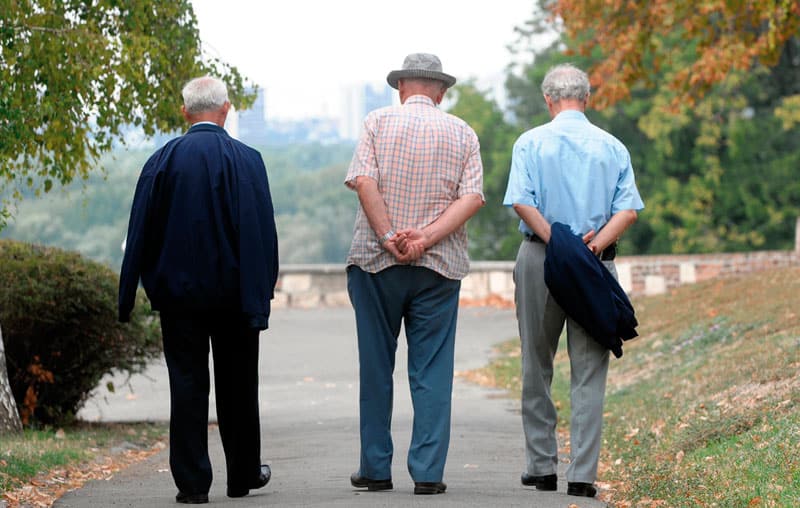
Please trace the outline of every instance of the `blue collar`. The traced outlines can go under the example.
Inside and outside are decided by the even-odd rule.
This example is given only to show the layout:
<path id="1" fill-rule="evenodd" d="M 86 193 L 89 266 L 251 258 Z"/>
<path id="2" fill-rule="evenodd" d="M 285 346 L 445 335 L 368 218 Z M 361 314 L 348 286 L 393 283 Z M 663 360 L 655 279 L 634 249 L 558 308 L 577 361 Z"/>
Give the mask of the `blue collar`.
<path id="1" fill-rule="evenodd" d="M 588 121 L 586 115 L 582 112 L 578 110 L 568 109 L 569 110 L 564 110 L 558 113 L 552 120 L 569 119 L 575 119 Z"/>

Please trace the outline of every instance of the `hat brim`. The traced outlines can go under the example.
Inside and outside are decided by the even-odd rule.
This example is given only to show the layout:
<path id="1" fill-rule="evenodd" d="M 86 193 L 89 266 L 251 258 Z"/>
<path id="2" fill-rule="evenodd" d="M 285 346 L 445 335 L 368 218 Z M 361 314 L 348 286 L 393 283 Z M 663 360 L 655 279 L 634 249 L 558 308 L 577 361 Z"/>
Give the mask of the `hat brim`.
<path id="1" fill-rule="evenodd" d="M 398 81 L 401 79 L 415 78 L 432 79 L 442 81 L 448 88 L 452 86 L 456 83 L 456 78 L 452 76 L 442 72 L 417 69 L 393 70 L 387 76 L 387 82 L 393 89 L 398 89 Z"/>

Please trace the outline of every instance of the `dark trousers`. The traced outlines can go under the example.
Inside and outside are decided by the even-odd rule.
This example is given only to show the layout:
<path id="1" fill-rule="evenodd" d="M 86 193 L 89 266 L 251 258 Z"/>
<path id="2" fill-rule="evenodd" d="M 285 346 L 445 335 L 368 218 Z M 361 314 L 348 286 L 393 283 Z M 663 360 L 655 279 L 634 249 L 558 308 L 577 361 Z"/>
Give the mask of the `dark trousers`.
<path id="1" fill-rule="evenodd" d="M 161 312 L 161 321 L 164 349 L 170 384 L 170 467 L 178 491 L 189 494 L 208 492 L 212 481 L 212 470 L 208 452 L 208 413 L 210 384 L 209 367 L 209 337 L 213 356 L 218 424 L 226 461 L 228 488 L 247 487 L 260 472 L 260 429 L 258 395 L 258 330 L 247 328 L 238 317 L 206 315 L 182 315 Z"/>
<path id="2" fill-rule="evenodd" d="M 393 266 L 373 275 L 353 265 L 348 269 L 348 290 L 355 312 L 358 338 L 360 393 L 360 432 L 361 444 L 360 475 L 377 480 L 390 479 L 393 450 L 391 423 L 393 400 L 393 375 L 397 342 L 401 324 L 405 326 L 408 348 L 408 374 L 414 412 L 412 436 L 406 464 L 412 479 L 417 482 L 437 482 L 442 480 L 449 445 L 454 361 L 454 348 L 460 281 L 448 279 L 427 268 L 408 266 Z"/>

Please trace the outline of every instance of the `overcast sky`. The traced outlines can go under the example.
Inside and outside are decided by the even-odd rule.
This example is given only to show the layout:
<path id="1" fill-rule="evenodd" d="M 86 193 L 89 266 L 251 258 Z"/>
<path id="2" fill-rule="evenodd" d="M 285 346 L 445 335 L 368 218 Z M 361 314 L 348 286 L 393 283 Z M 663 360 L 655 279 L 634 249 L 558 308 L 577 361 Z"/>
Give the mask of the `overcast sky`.
<path id="1" fill-rule="evenodd" d="M 267 106 L 272 117 L 294 118 L 337 113 L 343 86 L 361 82 L 383 83 L 388 72 L 401 67 L 404 57 L 410 52 L 429 52 L 439 55 L 445 71 L 461 80 L 471 77 L 485 78 L 501 73 L 512 58 L 506 47 L 515 40 L 514 27 L 522 25 L 533 13 L 535 0 L 472 1 L 468 0 L 406 0 L 395 2 L 376 0 L 301 0 L 279 1 L 251 0 L 192 0 L 204 46 L 208 53 L 236 66 L 249 78 L 267 90 Z"/>

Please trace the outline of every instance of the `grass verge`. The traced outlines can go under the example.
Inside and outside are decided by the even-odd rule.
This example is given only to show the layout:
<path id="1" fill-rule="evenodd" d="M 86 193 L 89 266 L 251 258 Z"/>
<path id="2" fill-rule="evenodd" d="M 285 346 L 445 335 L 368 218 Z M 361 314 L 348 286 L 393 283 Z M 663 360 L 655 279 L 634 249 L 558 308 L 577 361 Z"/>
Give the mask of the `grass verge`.
<path id="1" fill-rule="evenodd" d="M 64 493 L 79 487 L 88 480 L 106 478 L 128 465 L 148 457 L 164 448 L 168 429 L 166 424 L 144 423 L 122 424 L 106 424 L 78 423 L 70 428 L 58 429 L 25 430 L 23 434 L 0 436 L 0 505 L 4 502 L 9 506 L 49 506 Z"/>
<path id="2" fill-rule="evenodd" d="M 685 286 L 664 295 L 635 299 L 640 337 L 625 344 L 623 358 L 612 359 L 608 383 L 600 475 L 603 499 L 618 507 L 681 507 L 685 506 L 776 507 L 800 507 L 800 295 L 800 268 L 760 272 L 736 279 L 718 280 Z M 507 389 L 512 397 L 520 397 L 520 364 L 518 339 L 501 344 L 488 367 L 464 374 L 470 380 Z M 557 354 L 553 393 L 559 412 L 559 429 L 565 429 L 569 413 L 569 367 L 564 344 Z"/>

